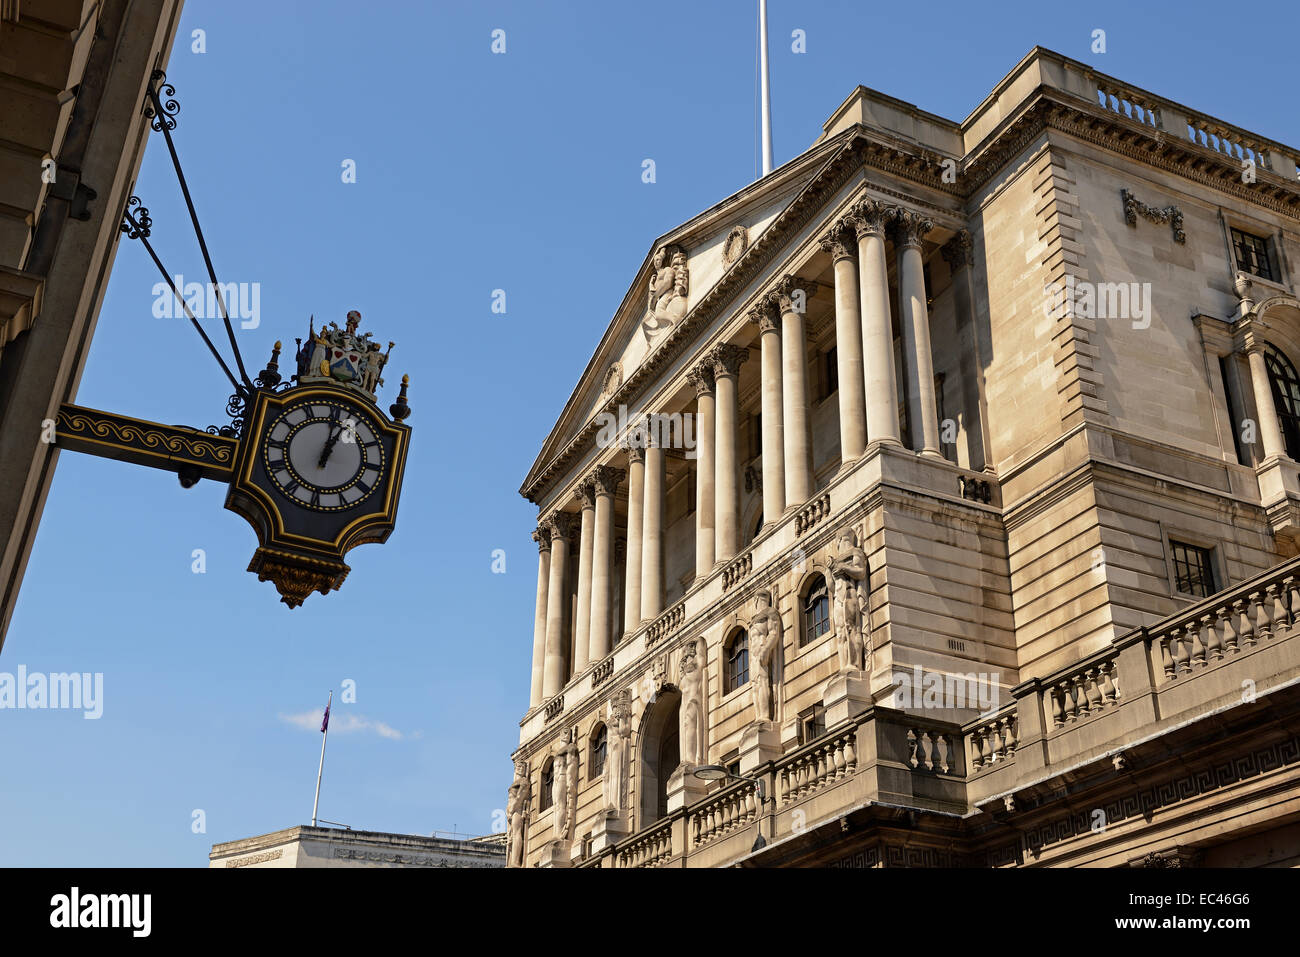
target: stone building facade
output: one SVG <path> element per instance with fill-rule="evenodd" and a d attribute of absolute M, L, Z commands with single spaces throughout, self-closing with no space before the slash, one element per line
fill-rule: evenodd
<path fill-rule="evenodd" d="M 498 868 L 504 866 L 505 847 L 502 835 L 463 839 L 381 832 L 353 831 L 336 828 L 298 826 L 263 835 L 213 845 L 209 857 L 209 868 Z"/>
<path fill-rule="evenodd" d="M 167 64 L 183 0 L 0 0 L 0 646 L 10 620 L 58 457 L 47 427 L 60 405 L 75 398 L 119 240 L 121 217 L 139 170 L 150 126 L 142 108 L 150 75 Z"/>
<path fill-rule="evenodd" d="M 1075 866 L 1300 864 L 1300 558 L 1300 300 L 1300 153 L 1037 47 L 960 123 L 858 87 L 807 152 L 656 241 L 520 490 L 539 510 L 539 559 L 530 692 L 508 800 L 511 866 Z"/>

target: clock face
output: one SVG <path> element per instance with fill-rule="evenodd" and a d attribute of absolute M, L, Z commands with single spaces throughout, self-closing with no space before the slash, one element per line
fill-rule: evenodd
<path fill-rule="evenodd" d="M 288 407 L 272 421 L 265 434 L 263 453 L 265 468 L 275 487 L 283 496 L 303 508 L 319 511 L 336 511 L 351 508 L 366 499 L 380 483 L 386 468 L 384 446 L 371 419 L 353 404 L 329 399 L 313 399 Z"/>

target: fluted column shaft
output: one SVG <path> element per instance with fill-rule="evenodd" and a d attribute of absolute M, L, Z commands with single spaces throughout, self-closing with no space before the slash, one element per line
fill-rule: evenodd
<path fill-rule="evenodd" d="M 815 283 L 786 275 L 778 288 L 778 302 L 781 315 L 782 336 L 784 453 L 785 487 L 784 506 L 799 506 L 811 499 L 813 488 L 811 427 L 807 378 L 807 365 L 804 315 L 807 299 L 814 291 Z"/>
<path fill-rule="evenodd" d="M 1285 448 L 1262 345 L 1252 334 L 1247 341 L 1246 349 L 1258 419 L 1258 431 L 1265 459 L 1285 454 Z"/>
<path fill-rule="evenodd" d="M 589 662 L 598 662 L 607 656 L 611 649 L 611 630 L 614 576 L 613 503 L 616 490 L 624 475 L 623 471 L 606 466 L 598 466 L 593 474 L 595 496 L 591 583 L 591 602 L 589 636 Z"/>
<path fill-rule="evenodd" d="M 936 396 L 922 253 L 922 240 L 934 225 L 916 213 L 900 209 L 896 217 L 896 244 L 898 255 L 899 295 L 905 359 L 908 373 L 908 415 L 916 451 L 935 457 L 940 457 Z"/>
<path fill-rule="evenodd" d="M 864 355 L 866 412 L 868 440 L 901 445 L 897 409 L 897 389 L 893 352 L 893 336 L 888 293 L 888 269 L 885 248 L 884 228 L 890 214 L 884 205 L 874 201 L 865 201 L 856 205 L 850 220 L 855 230 L 858 246 L 862 334 Z"/>
<path fill-rule="evenodd" d="M 645 449 L 634 444 L 628 451 L 628 507 L 624 601 L 624 632 L 630 635 L 638 629 L 641 618 L 641 578 L 642 574 Z"/>
<path fill-rule="evenodd" d="M 689 379 L 695 388 L 697 397 L 696 430 L 697 436 L 696 465 L 696 577 L 701 579 L 712 571 L 715 563 L 715 414 L 714 377 L 711 363 L 704 363 L 691 372 Z"/>
<path fill-rule="evenodd" d="M 737 427 L 738 409 L 737 380 L 740 366 L 748 357 L 750 350 L 725 343 L 713 350 L 716 402 L 716 471 L 715 475 L 717 536 L 715 549 L 717 561 L 727 561 L 735 556 L 739 548 L 739 476 L 737 454 Z"/>
<path fill-rule="evenodd" d="M 641 583 L 641 621 L 654 620 L 663 610 L 664 593 L 663 580 L 663 529 L 665 461 L 663 448 L 659 445 L 659 436 L 650 442 L 645 450 L 645 467 Z"/>
<path fill-rule="evenodd" d="M 533 534 L 533 539 L 538 542 L 539 552 L 532 666 L 530 690 L 530 709 L 542 704 L 544 684 L 544 665 L 546 642 L 548 595 L 551 559 L 549 530 L 540 526 Z"/>
<path fill-rule="evenodd" d="M 841 455 L 842 462 L 849 463 L 861 457 L 865 451 L 867 432 L 862 330 L 859 302 L 858 268 L 854 234 L 847 224 L 841 222 L 834 227 L 822 242 L 822 248 L 832 255 L 835 284 L 836 359 Z"/>
<path fill-rule="evenodd" d="M 580 509 L 580 527 L 578 563 L 577 598 L 574 629 L 573 674 L 578 674 L 585 670 L 589 659 L 589 641 L 591 617 L 595 495 L 593 482 L 587 480 L 580 484 L 576 496 Z"/>
<path fill-rule="evenodd" d="M 561 692 L 566 680 L 565 633 L 565 612 L 569 603 L 566 588 L 566 573 L 568 562 L 568 537 L 572 529 L 573 517 L 567 513 L 558 513 L 550 519 L 551 551 L 547 607 L 546 639 L 544 665 L 543 698 L 548 699 Z"/>
<path fill-rule="evenodd" d="M 759 326 L 760 336 L 763 519 L 766 524 L 778 520 L 785 510 L 785 446 L 783 416 L 783 379 L 782 348 L 779 311 L 775 296 L 765 296 L 749 315 L 749 320 Z"/>

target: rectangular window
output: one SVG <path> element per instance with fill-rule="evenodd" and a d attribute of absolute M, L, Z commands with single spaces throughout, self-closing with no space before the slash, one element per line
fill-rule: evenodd
<path fill-rule="evenodd" d="M 740 761 L 737 759 L 730 762 L 725 765 L 729 774 L 736 776 L 740 776 Z"/>
<path fill-rule="evenodd" d="M 1214 594 L 1217 590 L 1213 569 L 1211 549 L 1171 540 L 1170 543 L 1174 565 L 1176 590 L 1180 593 L 1204 598 Z"/>
<path fill-rule="evenodd" d="M 1233 228 L 1230 230 L 1237 268 L 1270 281 L 1279 281 L 1270 256 L 1268 239 Z"/>
<path fill-rule="evenodd" d="M 824 378 L 826 385 L 823 396 L 823 400 L 837 391 L 838 387 L 837 349 L 833 347 L 824 354 Z"/>
<path fill-rule="evenodd" d="M 799 716 L 799 726 L 800 744 L 807 744 L 815 740 L 825 733 L 825 711 L 823 705 L 818 704 L 802 712 Z"/>

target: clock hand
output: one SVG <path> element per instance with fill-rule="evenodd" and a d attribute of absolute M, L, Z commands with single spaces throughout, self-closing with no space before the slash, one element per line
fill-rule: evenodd
<path fill-rule="evenodd" d="M 333 448 L 337 442 L 342 433 L 342 426 L 341 422 L 336 430 L 332 430 L 330 435 L 325 444 L 318 462 L 318 468 L 324 469 Z"/>

